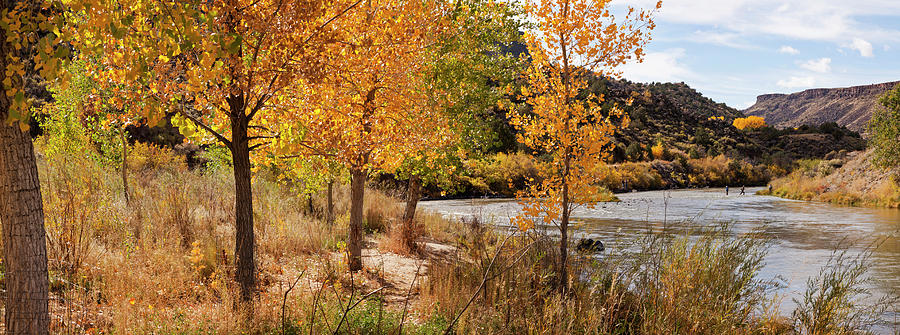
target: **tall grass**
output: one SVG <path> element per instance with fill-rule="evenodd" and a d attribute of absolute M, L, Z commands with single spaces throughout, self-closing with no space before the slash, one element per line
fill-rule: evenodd
<path fill-rule="evenodd" d="M 553 243 L 547 236 L 524 234 L 503 245 L 497 233 L 489 231 L 477 238 L 477 229 L 469 228 L 464 239 L 471 241 L 485 241 L 483 251 L 474 242 L 458 261 L 434 264 L 423 292 L 423 302 L 445 317 L 464 313 L 456 329 L 458 333 L 582 333 L 705 334 L 778 332 L 788 327 L 783 323 L 765 321 L 777 319 L 760 317 L 766 313 L 767 294 L 774 287 L 771 282 L 758 278 L 767 240 L 757 233 L 733 237 L 724 228 L 698 233 L 698 238 L 651 234 L 631 242 L 631 252 L 599 258 L 582 254 L 573 265 L 574 284 L 568 294 L 560 295 L 552 291 Z M 476 302 L 463 311 L 468 298 L 477 295 Z"/>
<path fill-rule="evenodd" d="M 798 307 L 793 313 L 794 329 L 799 334 L 855 334 L 869 331 L 875 326 L 883 323 L 882 316 L 889 308 L 896 307 L 897 298 L 887 297 L 876 297 L 867 288 L 873 282 L 866 275 L 871 265 L 872 247 L 861 252 L 852 253 L 847 249 L 836 250 L 832 253 L 826 265 L 822 268 L 817 276 L 808 279 L 807 288 L 802 297 L 794 300 Z"/>
<path fill-rule="evenodd" d="M 888 178 L 877 178 L 879 174 L 888 174 L 892 171 L 883 171 L 876 168 L 867 163 L 861 163 L 861 169 L 840 169 L 835 167 L 845 163 L 839 160 L 800 160 L 795 170 L 790 175 L 771 181 L 772 188 L 771 192 L 767 190 L 761 191 L 760 194 L 777 196 L 791 199 L 828 202 L 848 206 L 862 206 L 896 208 L 900 208 L 900 175 L 896 170 Z M 837 182 L 834 177 L 839 175 L 850 176 Z M 868 159 L 868 154 L 863 154 L 861 160 Z"/>
<path fill-rule="evenodd" d="M 633 240 L 602 257 L 579 253 L 572 264 L 573 287 L 563 296 L 552 290 L 556 242 L 541 234 L 502 231 L 480 220 L 451 221 L 434 214 L 419 213 L 414 232 L 398 230 L 397 219 L 403 211 L 398 200 L 373 190 L 367 193 L 367 228 L 387 250 L 427 260 L 414 285 L 393 289 L 412 299 L 388 303 L 380 290 L 389 269 L 348 273 L 342 255 L 347 232 L 347 187 L 336 187 L 337 220 L 331 226 L 320 217 L 324 196 L 313 196 L 314 211 L 309 211 L 307 200 L 279 181 L 275 174 L 260 170 L 253 179 L 260 291 L 250 321 L 232 310 L 234 254 L 233 184 L 226 164 L 213 164 L 207 169 L 189 170 L 178 156 L 165 148 L 137 145 L 131 150 L 132 200 L 126 204 L 118 169 L 94 157 L 90 148 L 82 147 L 86 154 L 50 150 L 52 144 L 40 139 L 36 147 L 43 155 L 39 162 L 47 221 L 52 295 L 53 333 L 68 334 L 101 333 L 131 334 L 150 333 L 222 334 L 243 333 L 308 333 L 395 334 L 402 328 L 405 333 L 438 334 L 448 329 L 459 334 L 507 333 L 589 334 L 656 334 L 789 333 L 795 329 L 858 329 L 854 314 L 832 312 L 827 306 L 857 306 L 855 300 L 812 297 L 790 320 L 772 313 L 771 282 L 758 277 L 768 240 L 761 234 L 731 235 L 725 227 L 683 235 L 652 233 Z M 415 249 L 426 242 L 445 243 L 452 252 L 436 256 L 407 249 L 411 240 Z M 843 297 L 857 293 L 850 288 Z"/>

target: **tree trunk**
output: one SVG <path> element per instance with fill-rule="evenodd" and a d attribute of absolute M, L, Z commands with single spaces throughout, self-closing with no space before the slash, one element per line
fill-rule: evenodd
<path fill-rule="evenodd" d="M 570 176 L 570 149 L 566 146 L 564 156 L 564 167 L 562 179 L 562 197 L 561 202 L 562 212 L 560 226 L 560 255 L 557 274 L 559 282 L 558 289 L 560 293 L 565 293 L 568 288 L 568 269 L 567 265 L 568 251 L 568 228 L 570 217 L 570 210 L 569 187 L 568 180 Z M 568 120 L 565 127 L 568 128 Z"/>
<path fill-rule="evenodd" d="M 560 224 L 560 257 L 558 266 L 559 266 L 557 273 L 559 284 L 558 288 L 560 293 L 564 293 L 568 287 L 568 274 L 567 270 L 568 242 L 567 230 L 569 222 L 570 212 L 569 214 L 568 184 L 564 182 L 562 194 L 563 193 L 561 205 L 562 205 L 562 216 Z"/>
<path fill-rule="evenodd" d="M 249 142 L 247 133 L 248 121 L 246 117 L 232 117 L 232 138 L 231 147 L 233 162 L 235 189 L 236 242 L 235 246 L 236 268 L 236 280 L 240 286 L 239 302 L 250 303 L 255 293 L 256 277 L 255 250 L 255 241 L 253 217 L 251 179 L 251 167 L 249 155 Z"/>
<path fill-rule="evenodd" d="M 4 121 L 0 123 L 0 220 L 2 224 L 6 295 L 4 320 L 7 334 L 48 334 L 50 319 L 48 303 L 48 290 L 49 286 L 43 208 L 38 173 L 32 143 L 28 133 L 21 131 L 17 123 L 9 124 Z M 4 101 L 0 101 L 0 120 L 6 120 L 8 104 Z"/>
<path fill-rule="evenodd" d="M 4 89 L 0 89 L 0 226 L 2 231 L 3 259 L 5 270 L 5 313 L 4 317 L 5 331 L 10 334 L 48 334 L 50 322 L 48 291 L 49 287 L 47 259 L 46 236 L 40 184 L 32 142 L 28 133 L 21 131 L 17 122 L 11 124 L 6 122 L 9 112 L 10 103 Z M 7 56 L 13 49 L 3 40 L 0 40 L 0 82 L 6 82 Z M 13 8 L 16 1 L 0 0 L 0 11 Z"/>
<path fill-rule="evenodd" d="M 408 181 L 407 200 L 405 210 L 402 220 L 402 224 L 411 224 L 414 220 L 418 201 L 421 197 L 421 181 L 418 176 L 412 175 Z"/>
<path fill-rule="evenodd" d="M 334 181 L 329 181 L 327 185 L 326 206 L 326 221 L 331 227 L 334 223 L 335 219 L 334 212 L 333 193 L 333 189 Z"/>
<path fill-rule="evenodd" d="M 363 214 L 364 196 L 365 183 L 367 176 L 366 172 L 360 169 L 353 169 L 351 173 L 351 197 L 350 220 L 348 246 L 350 257 L 348 264 L 350 271 L 358 271 L 362 269 L 361 251 L 362 237 Z"/>
<path fill-rule="evenodd" d="M 123 184 L 123 191 L 127 206 L 130 205 L 130 199 L 128 182 L 127 175 L 128 149 L 127 147 L 128 143 L 127 138 L 127 134 L 124 128 L 121 130 L 122 150 L 122 157 L 121 176 Z"/>

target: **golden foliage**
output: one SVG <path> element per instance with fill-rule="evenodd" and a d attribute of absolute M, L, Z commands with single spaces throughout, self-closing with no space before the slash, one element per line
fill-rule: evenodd
<path fill-rule="evenodd" d="M 739 130 L 743 130 L 747 128 L 754 129 L 765 127 L 766 123 L 763 117 L 755 116 L 749 116 L 745 118 L 736 118 L 733 122 L 733 126 Z"/>
<path fill-rule="evenodd" d="M 578 97 L 587 87 L 588 76 L 615 76 L 619 74 L 617 67 L 632 59 L 641 60 L 644 53 L 643 48 L 649 40 L 649 33 L 655 26 L 649 11 L 630 9 L 624 20 L 618 22 L 607 7 L 609 0 L 548 0 L 526 5 L 526 12 L 536 24 L 538 30 L 525 35 L 532 62 L 525 74 L 528 83 L 522 90 L 521 95 L 532 108 L 531 113 L 513 111 L 510 122 L 519 130 L 517 141 L 534 150 L 548 153 L 552 161 L 541 172 L 541 180 L 530 184 L 527 189 L 518 194 L 524 207 L 523 214 L 514 219 L 521 229 L 529 229 L 536 224 L 568 224 L 568 213 L 573 207 L 582 205 L 593 207 L 602 191 L 596 183 L 599 177 L 592 172 L 608 157 L 612 147 L 611 140 L 616 130 L 628 125 L 628 116 L 616 105 L 609 109 L 602 108 L 604 96 L 591 94 L 584 98 Z"/>
<path fill-rule="evenodd" d="M 658 142 L 657 144 L 652 147 L 651 148 L 651 152 L 653 156 L 654 159 L 665 159 L 665 149 L 662 143 L 663 142 Z"/>
<path fill-rule="evenodd" d="M 330 49 L 321 81 L 305 85 L 295 85 L 288 90 L 292 95 L 285 110 L 291 122 L 284 122 L 275 115 L 267 121 L 278 127 L 283 135 L 272 149 L 273 153 L 280 155 L 301 153 L 312 156 L 325 156 L 349 169 L 360 170 L 391 170 L 397 167 L 404 158 L 424 147 L 437 146 L 451 138 L 447 119 L 435 108 L 435 101 L 429 99 L 423 79 L 417 75 L 425 69 L 427 58 L 426 48 L 442 34 L 448 25 L 445 19 L 447 9 L 438 2 L 425 0 L 405 2 L 374 0 L 350 9 L 344 16 L 340 28 L 335 30 L 333 37 L 340 42 Z"/>

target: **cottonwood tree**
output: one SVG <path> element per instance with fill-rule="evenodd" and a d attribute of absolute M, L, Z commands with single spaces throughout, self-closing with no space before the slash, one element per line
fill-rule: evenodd
<path fill-rule="evenodd" d="M 453 177 L 461 172 L 463 159 L 477 157 L 491 147 L 498 139 L 490 121 L 495 118 L 500 105 L 511 105 L 507 90 L 518 77 L 525 63 L 519 57 L 504 50 L 521 41 L 520 31 L 522 24 L 518 19 L 520 11 L 508 4 L 485 0 L 462 0 L 457 2 L 449 14 L 453 33 L 443 35 L 436 44 L 428 48 L 427 65 L 424 78 L 429 88 L 430 100 L 449 120 L 454 135 L 440 147 L 421 147 L 414 153 L 406 157 L 397 174 L 408 180 L 406 205 L 401 224 L 410 225 L 414 220 L 416 209 L 424 187 L 437 185 L 446 190 L 451 186 Z"/>
<path fill-rule="evenodd" d="M 875 162 L 879 165 L 885 167 L 895 167 L 900 166 L 900 85 L 899 85 L 878 100 L 883 107 L 874 109 L 873 116 L 868 126 L 868 130 L 874 150 L 875 158 Z"/>
<path fill-rule="evenodd" d="M 323 80 L 319 84 L 305 87 L 297 86 L 294 96 L 299 99 L 285 107 L 295 113 L 290 119 L 298 122 L 290 124 L 284 122 L 278 146 L 284 155 L 294 152 L 322 156 L 339 163 L 349 171 L 351 179 L 351 201 L 348 246 L 350 271 L 362 270 L 361 247 L 365 183 L 370 173 L 378 171 L 393 171 L 415 148 L 437 146 L 452 135 L 448 133 L 447 120 L 429 103 L 425 85 L 420 75 L 426 67 L 426 48 L 435 42 L 437 36 L 446 32 L 447 4 L 439 1 L 421 0 L 398 2 L 386 0 L 368 0 L 348 12 L 335 32 L 340 47 L 332 50 L 331 56 L 324 66 Z"/>
<path fill-rule="evenodd" d="M 321 77 L 320 56 L 330 45 L 333 28 L 342 15 L 360 2 L 333 0 L 185 0 L 153 1 L 149 0 L 115 1 L 73 0 L 68 2 L 71 12 L 69 33 L 73 45 L 88 65 L 87 70 L 100 85 L 121 99 L 123 106 L 154 124 L 166 114 L 176 114 L 172 121 L 185 135 L 197 141 L 218 142 L 229 149 L 232 157 L 235 185 L 235 246 L 236 280 L 240 286 L 239 303 L 250 302 L 256 290 L 255 242 L 251 182 L 251 163 L 257 158 L 253 150 L 267 144 L 273 135 L 271 122 L 280 122 L 290 115 L 278 114 L 282 109 L 272 107 L 285 100 L 284 87 Z"/>
<path fill-rule="evenodd" d="M 105 163 L 119 164 L 123 194 L 126 204 L 130 204 L 130 196 L 127 171 L 128 159 L 128 141 L 126 127 L 130 125 L 140 125 L 144 121 L 133 113 L 123 110 L 122 100 L 115 96 L 110 95 L 95 85 L 93 80 L 84 74 L 80 62 L 72 62 L 64 66 L 65 80 L 53 85 L 50 89 L 53 94 L 53 102 L 44 105 L 41 113 L 44 117 L 42 121 L 42 127 L 48 126 L 52 128 L 59 127 L 67 128 L 72 126 L 83 129 L 93 143 L 98 145 L 102 153 L 101 160 Z M 71 143 L 70 139 L 63 138 L 60 142 Z M 59 136 L 69 136 L 66 131 Z"/>
<path fill-rule="evenodd" d="M 280 172 L 279 177 L 293 185 L 301 184 L 296 189 L 306 196 L 309 202 L 309 212 L 313 213 L 312 198 L 315 193 L 325 190 L 325 198 L 324 219 L 330 228 L 335 223 L 334 186 L 345 177 L 346 172 L 342 164 L 331 159 L 326 155 L 304 155 L 295 153 L 284 155 L 284 148 L 280 150 L 267 150 L 268 155 L 266 161 L 260 163 L 270 166 L 275 170 Z M 268 149 L 275 148 L 271 145 Z"/>
<path fill-rule="evenodd" d="M 25 87 L 33 85 L 37 78 L 55 79 L 61 63 L 59 59 L 67 56 L 66 49 L 57 47 L 60 43 L 59 36 L 51 32 L 59 21 L 40 1 L 24 1 L 0 0 L 0 82 L 2 86 L 0 93 L 0 228 L 2 234 L 5 293 L 4 314 L 5 331 L 11 334 L 48 334 L 50 322 L 48 292 L 49 287 L 43 206 L 38 174 L 32 141 L 27 131 L 31 104 Z"/>
<path fill-rule="evenodd" d="M 557 225 L 560 233 L 559 257 L 555 271 L 559 291 L 564 292 L 568 287 L 568 230 L 571 212 L 580 206 L 594 207 L 602 190 L 597 184 L 599 176 L 596 167 L 608 157 L 612 148 L 612 136 L 616 130 L 627 125 L 627 115 L 616 105 L 610 110 L 601 107 L 604 97 L 586 92 L 588 76 L 618 76 L 617 67 L 632 59 L 641 60 L 644 53 L 643 48 L 649 40 L 650 32 L 654 27 L 651 11 L 629 8 L 623 20 L 617 20 L 609 8 L 610 0 L 545 0 L 526 4 L 526 14 L 536 25 L 536 29 L 525 36 L 532 61 L 524 75 L 529 83 L 522 88 L 522 96 L 531 109 L 527 112 L 520 110 L 512 114 L 511 123 L 518 129 L 517 140 L 536 152 L 545 153 L 551 158 L 547 168 L 541 171 L 541 182 L 531 182 L 527 189 L 518 194 L 524 213 L 513 220 L 523 229 L 529 229 L 537 224 Z"/>

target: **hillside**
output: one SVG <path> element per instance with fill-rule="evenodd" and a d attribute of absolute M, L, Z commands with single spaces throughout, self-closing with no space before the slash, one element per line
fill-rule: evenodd
<path fill-rule="evenodd" d="M 878 97 L 900 83 L 900 81 L 870 85 L 844 88 L 821 89 L 813 89 L 791 94 L 772 94 L 760 95 L 754 105 L 742 112 L 746 114 L 764 117 L 768 123 L 779 128 L 796 127 L 803 125 L 817 125 L 830 122 L 834 122 L 855 131 L 864 132 L 867 124 L 877 103 Z"/>
<path fill-rule="evenodd" d="M 865 148 L 865 143 L 858 135 L 847 129 L 834 125 L 825 125 L 795 129 L 778 130 L 770 127 L 757 130 L 741 131 L 732 126 L 733 119 L 746 116 L 741 111 L 711 100 L 684 83 L 633 83 L 626 80 L 614 80 L 594 78 L 591 88 L 593 92 L 606 95 L 609 103 L 618 103 L 621 107 L 629 97 L 634 98 L 631 106 L 624 107 L 630 116 L 631 125 L 615 137 L 618 143 L 615 154 L 617 161 L 627 160 L 627 146 L 637 143 L 646 148 L 660 142 L 670 149 L 676 149 L 686 153 L 695 152 L 694 156 L 709 157 L 724 154 L 730 157 L 747 159 L 759 163 L 769 163 L 804 158 L 820 158 L 830 152 L 859 150 Z"/>
<path fill-rule="evenodd" d="M 890 207 L 900 207 L 900 188 L 898 188 L 900 169 L 881 169 L 874 166 L 871 161 L 872 154 L 870 150 L 854 152 L 827 160 L 817 160 L 801 161 L 798 168 L 789 175 L 772 181 L 773 188 L 771 193 L 765 190 L 759 193 L 794 199 L 803 200 L 825 201 L 844 205 Z"/>

